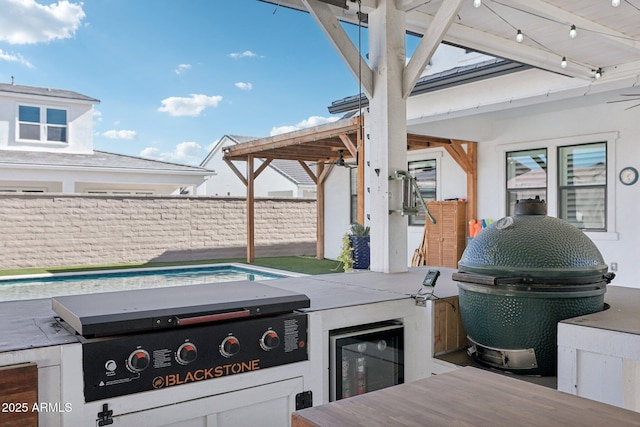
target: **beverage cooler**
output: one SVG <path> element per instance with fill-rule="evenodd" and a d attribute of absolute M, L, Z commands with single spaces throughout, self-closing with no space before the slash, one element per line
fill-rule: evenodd
<path fill-rule="evenodd" d="M 399 384 L 404 383 L 403 336 L 403 327 L 402 323 L 394 321 L 385 322 L 338 330 L 330 331 L 330 402 Z"/>

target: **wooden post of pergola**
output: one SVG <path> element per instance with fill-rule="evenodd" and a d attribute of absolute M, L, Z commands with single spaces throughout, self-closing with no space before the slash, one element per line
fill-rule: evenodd
<path fill-rule="evenodd" d="M 251 263 L 255 261 L 255 211 L 254 188 L 254 181 L 255 177 L 254 170 L 254 157 L 250 154 L 247 158 L 247 181 L 246 192 L 247 194 L 246 199 L 247 207 L 246 205 L 247 213 L 246 217 L 247 235 L 247 241 L 252 243 L 247 245 L 247 262 Z"/>
<path fill-rule="evenodd" d="M 477 219 L 477 143 L 468 141 L 450 140 L 450 144 L 444 144 L 445 149 L 465 172 L 467 177 L 467 220 L 473 219 Z M 466 144 L 467 150 L 464 149 L 463 144 Z"/>
<path fill-rule="evenodd" d="M 361 119 L 356 117 L 276 136 L 256 140 L 230 147 L 226 147 L 223 159 L 247 188 L 247 262 L 253 262 L 255 258 L 255 230 L 254 181 L 273 159 L 297 160 L 316 185 L 317 191 L 316 256 L 319 260 L 324 258 L 325 221 L 324 217 L 325 197 L 324 184 L 332 169 L 336 160 L 342 156 L 346 159 L 359 157 L 361 160 L 358 165 L 358 219 L 364 224 L 364 151 L 361 132 Z M 246 179 L 231 161 L 238 160 L 247 162 Z M 254 158 L 262 158 L 265 162 L 254 172 Z M 307 162 L 317 163 L 316 174 L 312 171 Z M 355 135 L 356 143 L 351 139 Z"/>

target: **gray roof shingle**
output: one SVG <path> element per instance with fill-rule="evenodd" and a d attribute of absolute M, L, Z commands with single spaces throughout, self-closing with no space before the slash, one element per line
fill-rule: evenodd
<path fill-rule="evenodd" d="M 86 101 L 96 103 L 101 102 L 97 99 L 71 91 L 58 89 L 46 88 L 0 83 L 0 92 L 19 94 L 42 96 L 75 100 Z"/>
<path fill-rule="evenodd" d="M 50 166 L 65 166 L 70 168 L 81 167 L 93 167 L 106 169 L 141 170 L 164 172 L 190 172 L 205 175 L 214 171 L 205 168 L 147 159 L 95 150 L 92 154 L 55 153 L 45 152 L 2 150 L 0 154 L 0 166 L 4 164 Z"/>

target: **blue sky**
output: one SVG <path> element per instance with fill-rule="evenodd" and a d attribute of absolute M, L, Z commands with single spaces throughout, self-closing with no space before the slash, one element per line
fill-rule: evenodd
<path fill-rule="evenodd" d="M 261 137 L 337 119 L 326 111 L 332 101 L 358 93 L 358 84 L 319 27 L 308 14 L 253 0 L 88 0 L 84 1 L 0 0 L 0 82 L 10 83 L 13 75 L 16 84 L 70 90 L 99 99 L 94 119 L 94 148 L 101 150 L 187 164 L 200 164 L 215 141 L 225 134 Z M 354 38 L 358 33 L 355 26 L 347 29 Z"/>

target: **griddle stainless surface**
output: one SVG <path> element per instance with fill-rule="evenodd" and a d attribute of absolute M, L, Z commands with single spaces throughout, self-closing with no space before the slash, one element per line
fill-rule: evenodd
<path fill-rule="evenodd" d="M 193 324 L 237 318 L 279 314 L 292 312 L 296 310 L 309 307 L 310 301 L 306 295 L 293 292 L 250 281 L 238 281 L 197 285 L 64 296 L 51 298 L 53 311 L 78 333 L 86 337 L 93 336 L 103 336 L 176 327 Z"/>

